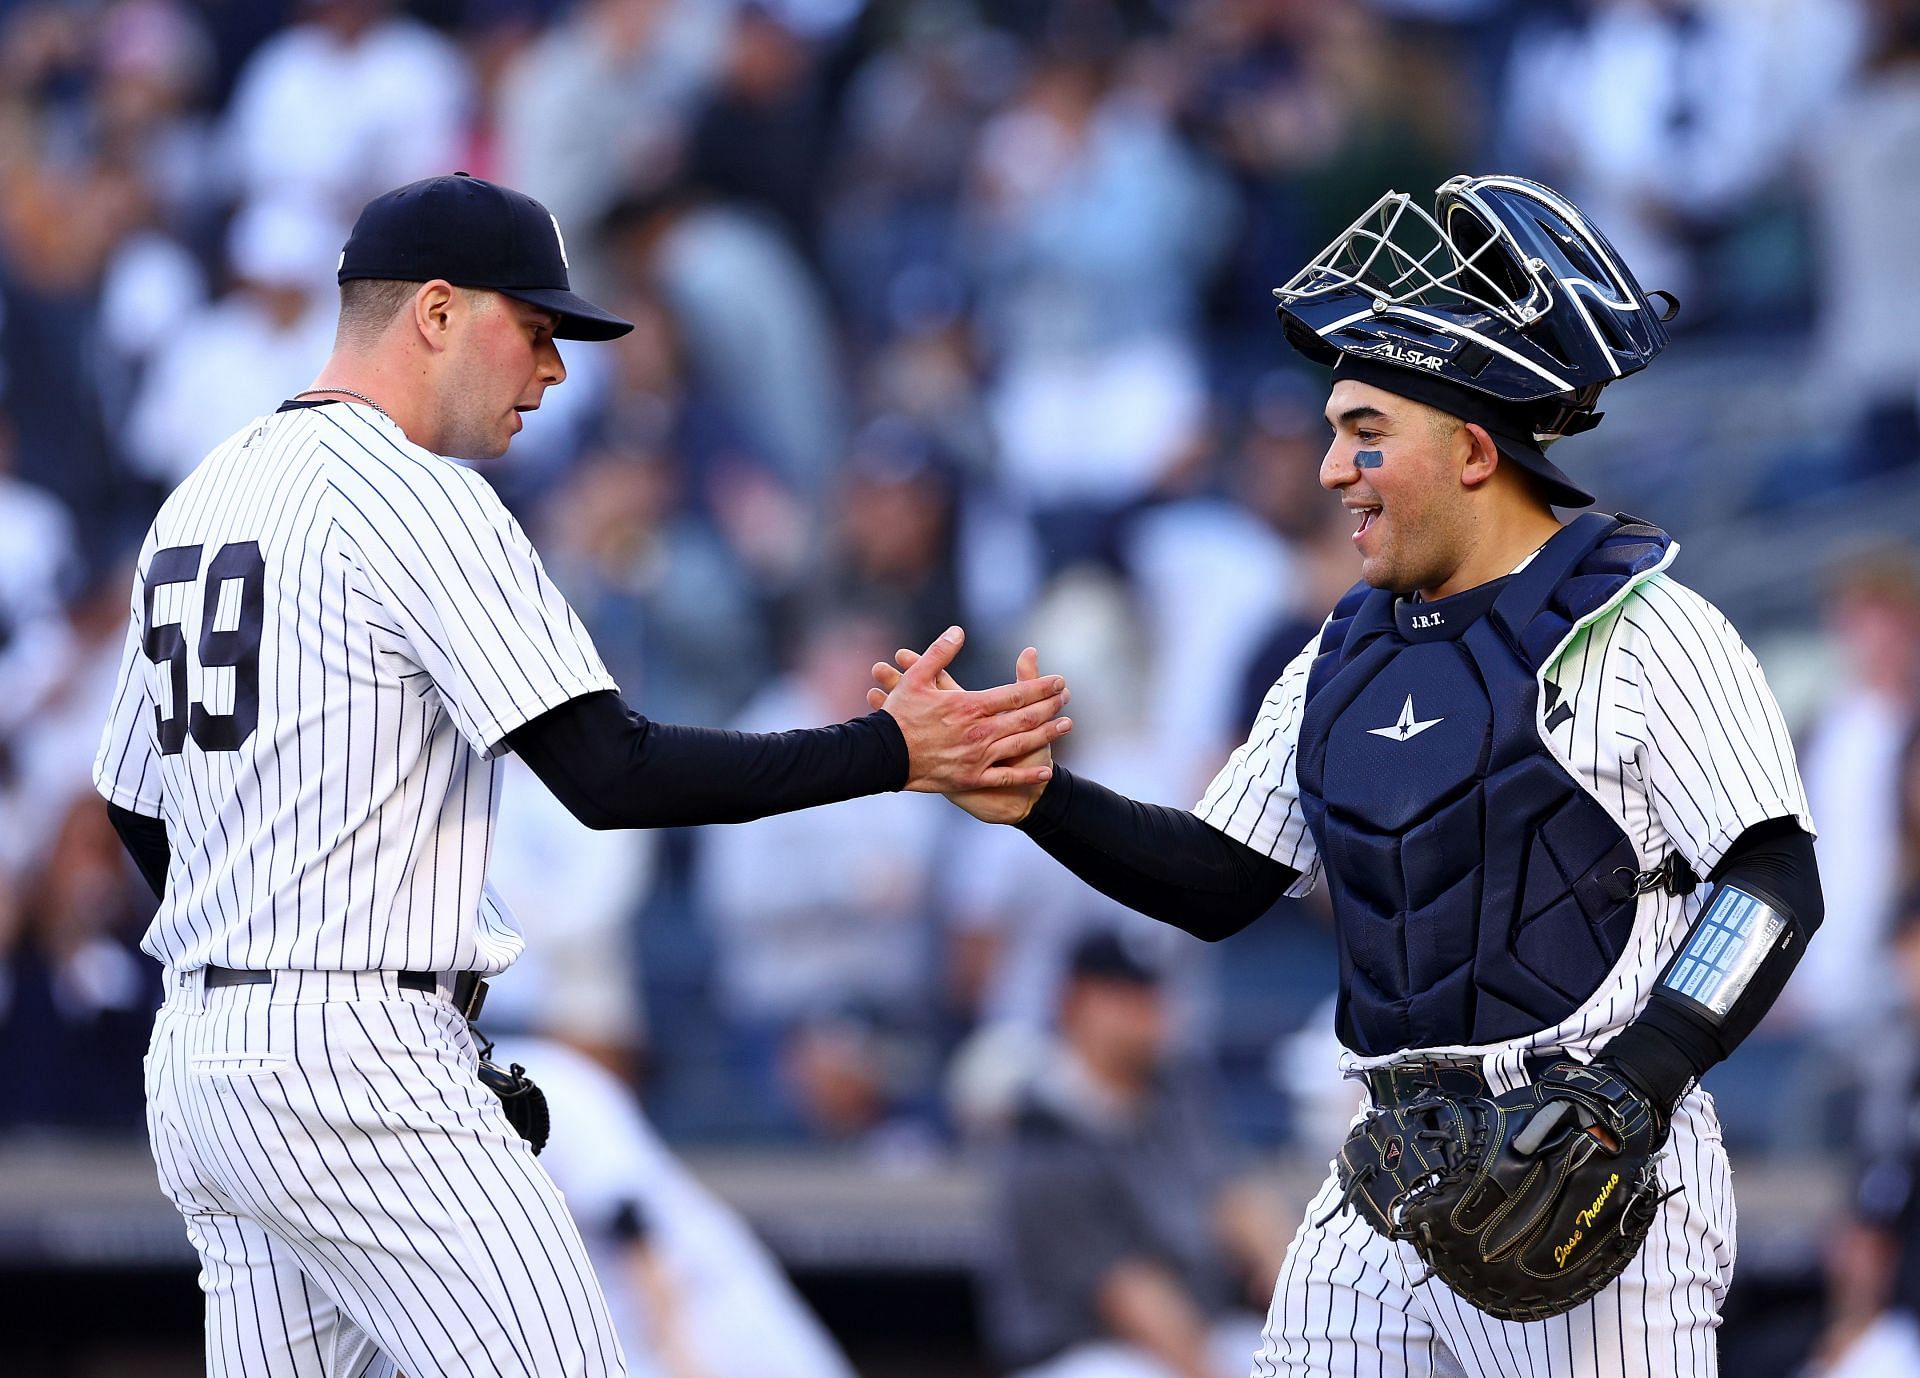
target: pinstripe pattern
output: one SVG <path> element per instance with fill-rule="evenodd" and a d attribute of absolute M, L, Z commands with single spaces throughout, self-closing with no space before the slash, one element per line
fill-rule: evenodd
<path fill-rule="evenodd" d="M 1321 859 L 1299 803 L 1296 756 L 1307 681 L 1320 639 L 1318 634 L 1288 665 L 1265 697 L 1247 741 L 1235 751 L 1210 784 L 1194 813 L 1219 830 L 1301 873 L 1301 877 L 1287 893 L 1296 898 L 1310 894 L 1319 881 Z"/>
<path fill-rule="evenodd" d="M 1333 1178 L 1310 1208 L 1277 1287 L 1255 1376 L 1593 1374 L 1599 1378 L 1711 1373 L 1717 1369 L 1713 1332 L 1732 1265 L 1735 1216 L 1727 1163 L 1709 1098 L 1696 1088 L 1677 1115 L 1663 1175 L 1682 1189 L 1665 1207 L 1643 1251 L 1618 1283 L 1566 1317 L 1531 1325 L 1500 1323 L 1461 1302 L 1441 1285 L 1408 1291 L 1408 1262 L 1348 1211 L 1315 1228 L 1338 1195 Z M 1572 778 L 1609 812 L 1633 842 L 1643 869 L 1655 868 L 1676 850 L 1703 877 L 1753 824 L 1787 816 L 1811 833 L 1813 826 L 1783 718 L 1755 658 L 1718 610 L 1659 570 L 1646 576 L 1622 599 L 1574 631 L 1541 671 L 1538 719 L 1543 741 Z M 1318 881 L 1320 858 L 1301 814 L 1294 758 L 1316 638 L 1287 668 L 1263 704 L 1249 738 L 1216 776 L 1195 812 L 1215 827 L 1303 872 L 1292 894 L 1304 894 Z M 1495 1093 L 1523 1084 L 1525 1055 L 1538 1048 L 1590 1055 L 1638 1013 L 1703 903 L 1703 892 L 1641 896 L 1632 938 L 1613 970 L 1590 997 L 1557 1026 L 1497 1045 L 1404 1051 L 1368 1059 L 1348 1053 L 1341 1059 L 1348 1072 L 1392 1062 L 1406 1051 L 1479 1056 Z"/>
<path fill-rule="evenodd" d="M 202 990 L 198 972 L 175 973 L 148 1060 L 149 1129 L 162 1186 L 185 1217 L 206 1271 L 208 1371 L 219 1374 L 359 1374 L 374 1344 L 414 1378 L 432 1375 L 606 1375 L 626 1370 L 585 1251 L 561 1196 L 475 1075 L 477 1056 L 467 1027 L 442 996 L 398 989 L 391 973 L 287 972 L 268 985 Z"/>
<path fill-rule="evenodd" d="M 421 450 L 372 408 L 336 404 L 275 414 L 219 447 L 162 506 L 141 553 L 121 679 L 94 771 L 100 792 L 125 808 L 166 819 L 174 850 L 167 893 L 142 946 L 168 966 L 356 970 L 504 970 L 522 947 L 513 919 L 484 882 L 498 784 L 491 755 L 509 731 L 570 698 L 614 686 L 582 626 L 547 577 L 531 544 L 480 476 Z M 178 754 L 161 754 L 154 720 L 179 713 L 166 670 L 142 653 L 147 573 L 158 550 L 258 542 L 265 562 L 264 630 L 260 643 L 258 728 L 235 750 L 206 751 L 190 738 Z M 153 588 L 154 623 L 179 623 L 191 649 L 206 630 L 200 579 Z M 187 697 L 215 712 L 231 711 L 238 673 L 187 655 Z M 215 627 L 239 597 L 231 579 L 217 593 Z"/>
<path fill-rule="evenodd" d="M 1253 1362 L 1252 1378 L 1506 1378 L 1526 1374 L 1595 1378 L 1709 1378 L 1718 1371 L 1715 1331 L 1735 1260 L 1735 1214 L 1729 1169 L 1710 1095 L 1696 1088 L 1680 1104 L 1661 1169 L 1664 1183 L 1685 1188 L 1665 1202 L 1639 1255 L 1615 1283 L 1584 1305 L 1545 1322 L 1504 1322 L 1480 1312 L 1437 1281 L 1413 1286 L 1426 1270 L 1411 1245 L 1388 1242 L 1348 1208 L 1319 1225 L 1341 1195 L 1331 1172 L 1305 1213 L 1278 1280 L 1262 1345 Z"/>
<path fill-rule="evenodd" d="M 287 1248 L 254 1222 L 234 1215 L 203 1213 L 187 1217 L 187 1231 L 201 1258 L 202 1287 L 208 1299 L 206 1339 L 209 1372 L 252 1373 L 268 1378 L 300 1378 L 304 1375 L 339 1375 L 343 1378 L 386 1378 L 397 1369 L 324 1291 L 308 1280 Z"/>
<path fill-rule="evenodd" d="M 1788 732 L 1759 664 L 1726 619 L 1705 600 L 1659 571 L 1644 579 L 1627 598 L 1576 631 L 1543 669 L 1539 713 L 1543 740 L 1570 775 L 1616 819 L 1634 843 L 1642 868 L 1654 868 L 1676 849 L 1704 877 L 1745 829 L 1772 818 L 1790 817 L 1814 831 Z M 1194 812 L 1210 824 L 1304 873 L 1290 894 L 1306 894 L 1318 880 L 1320 859 L 1300 811 L 1294 758 L 1315 639 L 1288 667 L 1266 698 L 1249 738 L 1223 767 Z M 1636 1014 L 1700 911 L 1702 892 L 1673 896 L 1657 890 L 1642 896 L 1632 939 L 1607 980 L 1561 1024 L 1500 1045 L 1423 1050 L 1485 1056 L 1490 1083 L 1499 1091 L 1519 1084 L 1525 1053 L 1540 1047 L 1589 1054 Z M 1395 1054 L 1371 1059 L 1347 1056 L 1349 1070 L 1391 1062 Z"/>
<path fill-rule="evenodd" d="M 494 756 L 513 728 L 580 694 L 616 687 L 525 536 L 480 476 L 413 446 L 377 409 L 331 404 L 266 417 L 217 448 L 162 506 L 140 554 L 122 671 L 94 771 L 100 793 L 126 808 L 165 819 L 172 851 L 165 897 L 141 945 L 169 969 L 147 1069 L 150 1137 L 160 1177 L 201 1257 L 210 1374 L 308 1378 L 384 1375 L 537 1378 L 622 1374 L 626 1368 L 578 1234 L 559 1194 L 478 1080 L 471 1036 L 445 996 L 397 989 L 398 970 L 500 972 L 520 953 L 520 931 L 484 880 L 499 787 Z M 274 971 L 272 983 L 202 990 L 206 964 Z"/>

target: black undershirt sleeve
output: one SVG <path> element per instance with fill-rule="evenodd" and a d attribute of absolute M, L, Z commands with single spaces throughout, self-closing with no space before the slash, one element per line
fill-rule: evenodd
<path fill-rule="evenodd" d="M 1047 852 L 1093 888 L 1138 911 L 1212 942 L 1233 935 L 1264 914 L 1298 878 L 1298 872 L 1231 838 L 1187 810 L 1138 802 L 1058 766 L 1030 816 L 1018 826 Z"/>
<path fill-rule="evenodd" d="M 1619 1065 L 1650 1100 L 1663 1107 L 1674 1105 L 1690 1082 L 1727 1057 L 1756 1026 L 1782 990 L 1825 914 L 1813 839 L 1791 818 L 1776 818 L 1747 829 L 1728 850 L 1709 879 L 1746 890 L 1792 918 L 1783 940 L 1769 952 L 1725 1018 L 1716 1024 L 1684 997 L 1657 985 L 1641 1013 L 1601 1051 L 1600 1056 Z"/>
<path fill-rule="evenodd" d="M 508 734 L 506 742 L 580 822 L 594 829 L 688 826 L 737 822 L 905 787 L 909 753 L 896 721 L 883 710 L 833 726 L 761 734 L 656 723 L 631 710 L 618 693 L 602 691 L 569 700 Z"/>
<path fill-rule="evenodd" d="M 164 897 L 170 858 L 170 847 L 165 821 L 126 809 L 109 801 L 106 806 L 109 819 L 126 849 L 157 898 Z"/>

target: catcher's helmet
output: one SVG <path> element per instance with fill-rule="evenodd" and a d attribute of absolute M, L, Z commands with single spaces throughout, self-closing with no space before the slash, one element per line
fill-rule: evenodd
<path fill-rule="evenodd" d="M 1519 404 L 1540 444 L 1590 429 L 1601 417 L 1592 409 L 1602 386 L 1645 367 L 1665 346 L 1677 303 L 1668 293 L 1645 293 L 1607 240 L 1572 203 L 1541 183 L 1514 176 L 1459 176 L 1439 186 L 1431 216 L 1403 193 L 1387 193 L 1275 294 L 1288 341 L 1315 362 L 1334 365 L 1342 354 L 1411 369 L 1511 404 Z"/>

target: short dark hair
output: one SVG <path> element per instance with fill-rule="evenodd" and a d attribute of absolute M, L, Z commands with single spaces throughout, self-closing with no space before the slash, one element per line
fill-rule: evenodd
<path fill-rule="evenodd" d="M 1159 986 L 1163 972 L 1140 950 L 1141 945 L 1119 930 L 1108 928 L 1097 928 L 1083 935 L 1070 952 L 1068 963 L 1069 977 L 1150 989 Z"/>
<path fill-rule="evenodd" d="M 339 340 L 363 345 L 372 343 L 409 302 L 422 284 L 418 282 L 386 279 L 352 279 L 339 285 L 341 300 L 337 331 Z"/>

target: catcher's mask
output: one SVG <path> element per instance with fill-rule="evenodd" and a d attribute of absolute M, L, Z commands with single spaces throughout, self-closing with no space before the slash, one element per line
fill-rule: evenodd
<path fill-rule="evenodd" d="M 1332 366 L 1342 354 L 1410 370 L 1509 404 L 1520 404 L 1539 445 L 1590 429 L 1602 418 L 1593 407 L 1604 385 L 1644 368 L 1668 343 L 1667 325 L 1679 305 L 1667 292 L 1644 292 L 1604 236 L 1569 201 L 1540 183 L 1514 176 L 1461 176 L 1439 186 L 1431 216 L 1404 193 L 1388 192 L 1275 293 L 1288 341 L 1311 360 Z"/>

